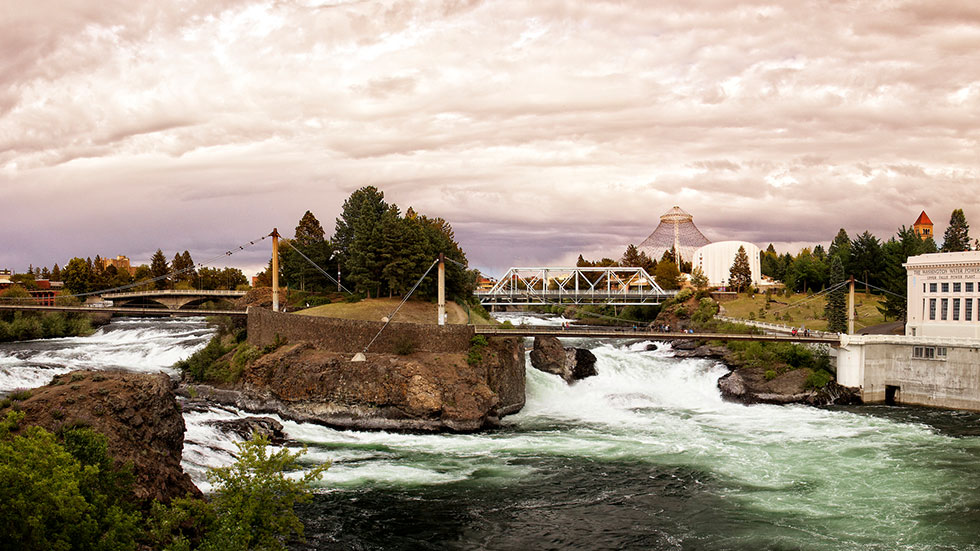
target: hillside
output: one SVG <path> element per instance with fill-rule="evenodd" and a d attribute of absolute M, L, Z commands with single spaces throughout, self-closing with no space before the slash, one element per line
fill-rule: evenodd
<path fill-rule="evenodd" d="M 401 298 L 390 298 L 365 299 L 355 303 L 340 302 L 315 307 L 294 312 L 303 315 L 374 321 L 379 321 L 384 317 L 389 316 L 401 302 Z M 397 322 L 435 323 L 437 316 L 437 304 L 430 302 L 409 300 L 401 308 L 392 321 Z M 447 302 L 447 323 L 454 324 L 464 324 L 487 325 L 496 323 L 483 317 L 479 313 L 472 311 L 467 316 L 467 310 L 454 302 Z"/>
<path fill-rule="evenodd" d="M 773 296 L 767 307 L 765 294 L 756 294 L 753 298 L 743 293 L 735 300 L 722 303 L 723 314 L 732 317 L 781 324 L 789 326 L 803 326 L 815 330 L 825 330 L 828 322 L 824 319 L 825 297 L 821 296 L 816 297 L 799 293 L 788 296 Z M 855 329 L 859 330 L 863 328 L 880 324 L 887 321 L 876 307 L 884 300 L 878 295 L 869 295 L 859 291 L 855 296 Z"/>

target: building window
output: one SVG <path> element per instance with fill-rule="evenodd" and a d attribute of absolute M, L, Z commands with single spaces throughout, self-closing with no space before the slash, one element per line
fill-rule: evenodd
<path fill-rule="evenodd" d="M 924 356 L 924 347 L 919 346 L 915 346 L 914 348 L 913 346 L 913 357 L 916 358 L 923 358 Z"/>
<path fill-rule="evenodd" d="M 947 356 L 947 348 L 945 347 L 937 347 L 936 350 L 936 357 L 939 358 L 946 358 Z"/>
<path fill-rule="evenodd" d="M 965 308 L 964 313 L 964 321 L 973 321 L 973 307 L 974 299 L 970 298 L 966 298 L 964 304 Z"/>
<path fill-rule="evenodd" d="M 960 293 L 961 291 L 961 283 L 959 282 L 955 282 L 951 285 L 953 285 L 953 292 L 956 293 Z"/>
<path fill-rule="evenodd" d="M 933 293 L 937 292 L 937 284 L 935 283 L 930 283 L 929 285 L 930 289 L 928 290 Z"/>
<path fill-rule="evenodd" d="M 937 299 L 933 298 L 929 300 L 929 320 L 936 320 L 936 313 Z"/>
<path fill-rule="evenodd" d="M 949 291 L 949 283 L 942 283 L 941 286 L 941 291 L 944 293 L 948 293 Z"/>
<path fill-rule="evenodd" d="M 974 292 L 974 283 L 972 282 L 966 282 L 965 285 L 965 292 L 970 293 Z"/>
<path fill-rule="evenodd" d="M 926 359 L 936 359 L 937 357 L 944 358 L 946 357 L 946 348 L 944 347 L 914 346 L 913 349 L 913 358 Z"/>
<path fill-rule="evenodd" d="M 944 298 L 941 299 L 940 314 L 940 319 L 945 322 L 948 318 L 948 307 L 949 299 Z"/>
<path fill-rule="evenodd" d="M 953 304 L 952 321 L 959 321 L 960 307 L 960 298 L 953 298 Z"/>

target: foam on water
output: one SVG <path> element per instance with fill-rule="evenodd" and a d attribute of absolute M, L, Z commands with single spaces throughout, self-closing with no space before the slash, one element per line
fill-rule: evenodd
<path fill-rule="evenodd" d="M 670 346 L 652 341 L 618 345 L 582 340 L 596 354 L 598 375 L 568 386 L 558 377 L 527 368 L 527 404 L 521 413 L 504 418 L 501 429 L 473 434 L 404 434 L 338 430 L 280 419 L 292 450 L 310 446 L 302 465 L 333 462 L 320 484 L 326 489 L 352 490 L 406 488 L 412 492 L 458 484 L 478 484 L 484 487 L 529 487 L 548 476 L 547 465 L 597 463 L 648 465 L 651 472 L 699 473 L 698 491 L 711 492 L 732 509 L 726 516 L 754 527 L 713 533 L 710 525 L 694 530 L 722 548 L 764 548 L 779 540 L 789 548 L 840 549 L 851 548 L 890 549 L 899 546 L 911 549 L 972 548 L 941 519 L 976 514 L 976 493 L 980 488 L 980 438 L 949 438 L 927 425 L 881 416 L 799 406 L 743 405 L 722 401 L 716 382 L 728 369 L 710 360 L 672 358 Z M 133 321 L 114 322 L 91 337 L 0 345 L 0 392 L 47 383 L 51 375 L 79 367 L 168 371 L 171 364 L 205 345 L 211 333 L 201 320 Z M 232 464 L 240 437 L 210 426 L 211 421 L 241 418 L 241 411 L 216 407 L 202 413 L 187 412 L 183 466 L 201 488 L 208 491 L 207 468 Z M 544 322 L 556 325 L 563 321 L 552 317 Z M 542 317 L 522 321 L 540 323 Z"/>

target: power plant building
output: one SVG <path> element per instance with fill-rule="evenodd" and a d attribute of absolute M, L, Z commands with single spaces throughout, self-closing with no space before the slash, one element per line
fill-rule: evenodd
<path fill-rule="evenodd" d="M 640 251 L 644 252 L 653 260 L 660 261 L 666 251 L 676 250 L 683 261 L 691 261 L 696 250 L 711 242 L 699 231 L 693 222 L 693 216 L 676 206 L 675 206 L 660 217 L 660 222 L 656 229 L 637 247 Z"/>
<path fill-rule="evenodd" d="M 723 241 L 706 245 L 696 250 L 692 257 L 692 269 L 700 267 L 704 274 L 708 278 L 710 286 L 717 287 L 727 286 L 730 275 L 730 271 L 740 246 L 745 248 L 752 277 L 752 284 L 757 287 L 761 284 L 760 248 L 751 243 L 742 241 Z"/>
<path fill-rule="evenodd" d="M 910 257 L 904 265 L 907 271 L 907 315 L 906 334 L 910 336 L 931 337 L 946 337 L 980 339 L 980 250 L 965 252 L 935 253 Z"/>

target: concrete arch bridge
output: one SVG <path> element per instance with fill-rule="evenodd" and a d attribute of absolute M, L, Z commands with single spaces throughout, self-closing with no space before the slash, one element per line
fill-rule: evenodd
<path fill-rule="evenodd" d="M 207 302 L 219 300 L 226 300 L 230 301 L 244 296 L 247 291 L 227 290 L 153 290 L 147 291 L 116 293 L 109 293 L 101 295 L 103 300 L 112 301 L 114 307 L 149 307 L 164 308 L 170 310 L 179 310 L 200 305 Z"/>

